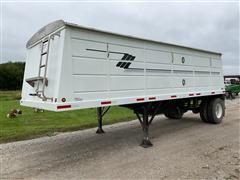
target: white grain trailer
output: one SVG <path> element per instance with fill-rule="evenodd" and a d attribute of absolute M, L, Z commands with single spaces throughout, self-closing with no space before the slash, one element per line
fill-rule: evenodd
<path fill-rule="evenodd" d="M 162 113 L 169 118 L 180 119 L 186 111 L 190 110 L 194 113 L 200 113 L 201 119 L 205 122 L 219 124 L 222 120 L 225 112 L 224 97 L 224 83 L 222 69 L 222 62 L 220 53 L 176 45 L 130 36 L 84 27 L 59 20 L 47 25 L 39 30 L 27 43 L 27 55 L 22 94 L 21 105 L 53 111 L 63 111 L 97 107 L 98 111 L 98 120 L 99 124 L 98 133 L 103 132 L 102 127 L 102 118 L 108 109 L 103 107 L 117 106 L 123 106 L 132 109 L 137 116 L 142 126 L 144 134 L 143 140 L 141 146 L 147 147 L 152 145 L 148 137 L 148 128 L 156 114 Z"/>

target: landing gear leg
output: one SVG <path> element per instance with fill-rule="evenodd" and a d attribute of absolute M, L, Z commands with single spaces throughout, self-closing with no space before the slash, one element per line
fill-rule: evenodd
<path fill-rule="evenodd" d="M 145 148 L 147 148 L 153 146 L 153 145 L 149 139 L 149 135 L 148 131 L 149 127 L 148 115 L 148 111 L 147 107 L 144 107 L 144 110 L 142 119 L 142 123 L 141 123 L 143 131 L 143 139 L 140 145 L 141 146 Z"/>
<path fill-rule="evenodd" d="M 98 107 L 97 110 L 98 125 L 98 129 L 97 129 L 96 133 L 99 134 L 105 133 L 102 128 L 102 116 L 103 118 L 102 113 L 102 107 Z"/>
<path fill-rule="evenodd" d="M 163 105 L 160 103 L 156 104 L 149 103 L 147 103 L 140 106 L 136 106 L 134 110 L 134 112 L 136 115 L 142 127 L 143 133 L 143 139 L 140 145 L 141 146 L 145 148 L 147 148 L 153 146 L 153 145 L 149 139 L 149 126 L 152 122 L 154 118 L 159 111 L 161 105 Z M 142 114 L 142 117 L 139 115 Z M 149 119 L 149 115 L 151 115 L 150 117 Z"/>
<path fill-rule="evenodd" d="M 98 128 L 96 132 L 98 134 L 100 134 L 105 133 L 102 128 L 102 124 L 103 116 L 107 113 L 110 108 L 110 106 L 105 109 L 105 107 L 101 108 L 103 107 L 98 107 L 97 110 L 98 124 Z"/>

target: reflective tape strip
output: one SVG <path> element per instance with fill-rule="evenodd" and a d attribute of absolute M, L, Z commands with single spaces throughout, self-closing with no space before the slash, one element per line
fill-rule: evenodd
<path fill-rule="evenodd" d="M 111 101 L 104 101 L 100 103 L 102 104 L 101 105 L 111 104 Z"/>
<path fill-rule="evenodd" d="M 56 109 L 60 109 L 71 108 L 71 105 L 61 105 L 56 107 L 58 108 Z"/>
<path fill-rule="evenodd" d="M 149 100 L 156 100 L 156 97 L 149 97 Z"/>

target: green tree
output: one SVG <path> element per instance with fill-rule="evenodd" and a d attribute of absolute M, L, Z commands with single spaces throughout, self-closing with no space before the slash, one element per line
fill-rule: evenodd
<path fill-rule="evenodd" d="M 22 88 L 23 77 L 24 73 L 25 63 L 23 62 L 7 62 L 9 63 L 0 64 L 0 90 L 18 90 Z"/>

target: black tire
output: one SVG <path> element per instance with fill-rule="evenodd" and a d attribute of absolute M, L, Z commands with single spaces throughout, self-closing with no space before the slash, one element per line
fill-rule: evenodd
<path fill-rule="evenodd" d="M 235 100 L 236 96 L 238 96 L 238 93 L 234 92 L 235 93 L 232 93 Z"/>
<path fill-rule="evenodd" d="M 227 99 L 230 99 L 230 93 L 228 92 L 225 93 Z"/>
<path fill-rule="evenodd" d="M 223 118 L 225 114 L 225 107 L 224 100 L 223 100 L 219 98 L 215 98 L 211 100 L 208 104 L 207 113 L 207 117 L 209 122 L 214 124 L 218 124 L 221 123 Z"/>
<path fill-rule="evenodd" d="M 203 103 L 200 108 L 200 116 L 202 121 L 206 123 L 209 123 L 207 112 L 208 106 L 208 102 L 203 102 Z"/>
<path fill-rule="evenodd" d="M 197 109 L 193 109 L 192 112 L 192 113 L 197 114 L 200 112 L 200 108 L 195 108 Z"/>
<path fill-rule="evenodd" d="M 181 119 L 183 115 L 184 114 L 178 114 L 168 113 L 163 114 L 169 119 Z"/>
<path fill-rule="evenodd" d="M 167 118 L 172 119 L 181 119 L 183 115 L 183 113 L 179 107 L 174 108 L 176 109 L 172 109 L 172 111 L 166 112 L 164 114 Z"/>

